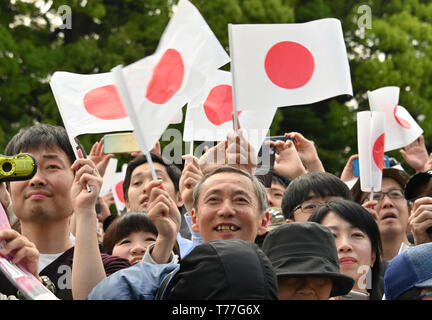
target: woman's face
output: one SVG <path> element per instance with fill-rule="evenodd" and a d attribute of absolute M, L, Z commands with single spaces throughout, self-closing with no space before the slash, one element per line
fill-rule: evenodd
<path fill-rule="evenodd" d="M 118 256 L 129 260 L 131 264 L 134 264 L 141 261 L 149 245 L 153 244 L 156 240 L 156 235 L 150 232 L 138 231 L 130 234 L 126 237 L 117 242 L 113 248 L 112 255 Z"/>
<path fill-rule="evenodd" d="M 331 211 L 330 211 L 321 222 L 321 224 L 329 228 L 332 232 L 334 236 L 338 253 L 339 263 L 341 272 L 346 275 L 351 276 L 355 281 L 353 289 L 364 291 L 367 289 L 367 283 L 370 283 L 366 277 L 370 268 L 373 266 L 376 258 L 376 253 L 372 251 L 372 246 L 371 241 L 367 234 L 347 221 L 337 214 Z"/>

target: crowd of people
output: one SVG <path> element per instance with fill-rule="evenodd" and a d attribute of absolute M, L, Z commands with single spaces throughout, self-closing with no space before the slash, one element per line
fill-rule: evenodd
<path fill-rule="evenodd" d="M 13 257 L 12 261 L 23 266 L 60 299 L 117 300 L 240 299 L 275 300 L 369 300 L 428 299 L 432 297 L 432 195 L 429 185 L 432 175 L 432 165 L 422 136 L 401 150 L 404 160 L 416 173 L 410 176 L 400 164 L 383 169 L 381 190 L 372 194 L 361 191 L 359 178 L 354 176 L 352 161 L 358 156 L 349 157 L 340 177 L 326 171 L 313 142 L 297 132 L 285 133 L 291 139 L 267 142 L 276 152 L 270 185 L 265 186 L 261 177 L 255 174 L 258 165 L 257 153 L 240 131 L 232 131 L 226 140 L 205 151 L 201 157 L 185 155 L 183 169 L 163 158 L 158 147 L 152 149 L 151 160 L 141 153 L 134 154 L 127 166 L 123 187 L 126 208 L 121 212 L 111 212 L 112 198 L 99 196 L 108 160 L 115 155 L 103 153 L 103 140 L 96 142 L 86 158 L 79 150 L 77 160 L 64 127 L 44 124 L 36 124 L 18 132 L 7 145 L 4 154 L 31 153 L 37 162 L 37 172 L 27 180 L 0 182 L 0 200 L 12 228 L 0 230 L 0 255 Z M 0 299 L 23 299 L 16 286 L 0 272 Z M 222 150 L 224 161 L 216 159 Z"/>

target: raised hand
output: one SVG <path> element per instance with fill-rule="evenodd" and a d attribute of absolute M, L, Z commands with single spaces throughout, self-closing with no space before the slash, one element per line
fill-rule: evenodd
<path fill-rule="evenodd" d="M 280 140 L 276 141 L 269 141 L 268 143 L 275 148 L 276 153 L 275 158 L 274 166 L 273 170 L 277 173 L 283 176 L 287 177 L 292 180 L 301 175 L 307 172 L 303 165 L 301 160 L 295 147 L 292 141 L 289 140 L 285 141 Z"/>
<path fill-rule="evenodd" d="M 407 164 L 417 172 L 423 171 L 426 164 L 429 158 L 428 153 L 426 147 L 424 143 L 424 138 L 422 134 L 420 137 L 410 144 L 401 149 L 400 152 Z"/>
<path fill-rule="evenodd" d="M 309 172 L 326 172 L 319 157 L 313 141 L 306 139 L 301 133 L 295 132 L 291 132 L 289 133 L 285 133 L 285 136 L 289 136 L 293 139 L 295 147 L 303 164 Z"/>
<path fill-rule="evenodd" d="M 193 201 L 192 196 L 194 187 L 200 180 L 204 176 L 200 168 L 199 163 L 197 158 L 190 155 L 186 155 L 182 157 L 185 159 L 185 163 L 183 171 L 180 179 L 179 186 L 181 197 L 188 212 L 192 212 L 191 211 L 193 205 Z"/>

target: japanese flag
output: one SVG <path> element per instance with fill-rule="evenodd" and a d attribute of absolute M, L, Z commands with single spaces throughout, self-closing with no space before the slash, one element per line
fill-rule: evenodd
<path fill-rule="evenodd" d="M 183 141 L 219 141 L 224 140 L 229 132 L 233 131 L 232 114 L 233 110 L 232 87 L 232 77 L 230 72 L 217 70 L 207 76 L 206 81 L 199 92 L 192 101 L 188 103 L 186 114 L 183 137 Z M 272 107 L 258 110 L 246 110 L 237 112 L 239 122 L 246 138 L 255 148 L 255 151 L 259 149 L 270 127 L 277 108 Z"/>
<path fill-rule="evenodd" d="M 78 74 L 66 72 L 55 72 L 51 78 L 50 85 L 65 127 L 70 137 L 76 137 L 82 134 L 121 131 L 132 131 L 133 127 L 128 117 L 127 111 L 124 107 L 117 90 L 111 73 L 106 73 L 87 75 Z"/>
<path fill-rule="evenodd" d="M 365 192 L 376 191 L 380 191 L 381 189 L 383 164 L 384 164 L 385 125 L 384 121 L 385 113 L 378 111 L 365 111 L 357 113 L 357 126 L 358 148 L 361 190 Z"/>
<path fill-rule="evenodd" d="M 239 110 L 262 108 L 266 106 L 286 106 L 308 104 L 343 94 L 353 95 L 349 66 L 341 24 L 339 20 L 331 18 L 304 23 L 292 24 L 259 24 L 229 25 L 230 54 L 232 59 L 231 70 L 233 74 L 234 100 L 236 105 Z"/>
<path fill-rule="evenodd" d="M 132 131 L 133 127 L 126 110 L 120 98 L 111 73 L 106 73 L 87 75 L 58 71 L 53 74 L 50 81 L 50 85 L 65 127 L 68 133 L 72 138 L 84 134 L 108 132 Z M 143 93 L 143 88 L 136 85 L 131 87 L 130 93 L 133 98 L 138 99 Z M 172 123 L 182 123 L 182 114 L 181 109 L 172 120 Z M 151 63 L 150 59 L 145 58 L 139 61 L 142 65 Z"/>
<path fill-rule="evenodd" d="M 111 190 L 113 190 L 113 194 L 115 205 L 117 209 L 118 213 L 121 213 L 126 207 L 123 190 L 123 183 L 125 178 L 126 172 L 127 164 L 124 164 L 121 171 L 114 174 L 112 181 L 112 185 Z"/>
<path fill-rule="evenodd" d="M 373 91 L 368 91 L 368 97 L 371 111 L 381 111 L 385 113 L 385 121 L 386 135 L 387 137 L 384 151 L 389 151 L 401 148 L 411 143 L 419 137 L 423 133 L 422 129 L 412 117 L 406 109 L 398 104 L 400 90 L 399 87 L 391 86 L 377 89 Z"/>
<path fill-rule="evenodd" d="M 122 75 L 128 92 L 135 86 L 145 88 L 143 94 L 138 97 L 130 96 L 131 104 L 125 103 L 126 108 L 131 116 L 138 143 L 143 139 L 146 147 L 153 146 L 160 137 L 174 117 L 186 103 L 190 101 L 203 84 L 205 74 L 217 69 L 231 60 L 197 9 L 188 0 L 180 0 L 175 12 L 162 36 L 156 52 L 148 58 L 153 63 L 149 64 L 139 61 L 121 70 L 112 70 L 121 79 Z M 127 93 L 124 89 L 121 93 L 123 103 Z"/>

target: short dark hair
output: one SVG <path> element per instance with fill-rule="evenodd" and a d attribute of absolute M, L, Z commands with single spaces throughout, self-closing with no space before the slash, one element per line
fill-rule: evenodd
<path fill-rule="evenodd" d="M 378 300 L 382 298 L 382 280 L 380 274 L 380 264 L 381 266 L 380 258 L 382 251 L 382 243 L 378 226 L 371 214 L 359 204 L 351 200 L 338 199 L 340 200 L 333 200 L 322 206 L 314 213 L 310 217 L 308 221 L 319 223 L 323 223 L 322 222 L 329 212 L 333 212 L 356 228 L 366 233 L 370 240 L 372 250 L 376 255 L 376 259 L 372 268 L 372 288 L 368 290 L 371 296 L 371 299 Z"/>
<path fill-rule="evenodd" d="M 147 212 L 131 211 L 116 217 L 109 226 L 104 234 L 102 246 L 102 252 L 112 255 L 113 248 L 117 243 L 128 236 L 132 233 L 137 232 L 148 232 L 154 234 L 156 238 L 158 235 L 157 229 L 152 220 L 148 217 Z M 177 240 L 174 246 L 173 251 L 180 259 L 180 248 Z"/>
<path fill-rule="evenodd" d="M 179 183 L 181 175 L 181 171 L 175 164 L 171 164 L 164 158 L 153 153 L 151 153 L 151 158 L 153 162 L 159 163 L 163 165 L 166 169 L 169 176 L 175 187 L 175 191 L 179 191 Z M 139 166 L 148 162 L 146 155 L 140 155 L 130 161 L 127 166 L 125 177 L 123 185 L 123 189 L 124 199 L 128 201 L 128 191 L 130 186 L 132 174 L 135 168 Z"/>
<path fill-rule="evenodd" d="M 294 208 L 310 198 L 309 194 L 312 192 L 315 196 L 325 197 L 330 196 L 338 196 L 348 200 L 352 200 L 352 195 L 347 185 L 335 175 L 327 172 L 309 172 L 298 177 L 291 181 L 284 193 L 281 206 L 282 206 L 282 211 L 285 219 L 289 219 L 294 220 Z"/>
<path fill-rule="evenodd" d="M 121 216 L 117 216 L 107 229 L 103 237 L 102 252 L 109 254 L 112 254 L 113 249 L 116 244 L 123 239 L 129 235 L 134 232 L 140 232 L 140 231 L 152 233 L 157 238 L 158 232 L 154 224 L 147 215 L 146 213 L 142 212 L 128 212 Z"/>
<path fill-rule="evenodd" d="M 33 126 L 21 129 L 8 143 L 5 149 L 5 155 L 14 155 L 23 152 L 27 152 L 32 149 L 39 148 L 43 148 L 58 147 L 63 150 L 69 159 L 71 164 L 76 160 L 74 152 L 67 133 L 64 127 L 47 124 L 38 123 Z"/>

